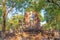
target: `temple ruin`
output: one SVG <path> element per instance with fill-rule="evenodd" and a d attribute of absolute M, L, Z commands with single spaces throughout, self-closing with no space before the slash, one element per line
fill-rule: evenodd
<path fill-rule="evenodd" d="M 38 31 L 36 30 L 40 29 L 40 21 L 38 15 L 38 13 L 30 11 L 31 12 L 26 12 L 24 16 L 24 23 L 25 27 L 24 25 L 25 29 L 24 32 L 25 30 L 28 31 L 36 31 L 34 30 Z"/>

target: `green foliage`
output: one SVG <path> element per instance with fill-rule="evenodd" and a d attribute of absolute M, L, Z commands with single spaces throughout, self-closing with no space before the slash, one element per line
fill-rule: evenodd
<path fill-rule="evenodd" d="M 38 13 L 39 20 L 42 22 L 43 20 L 44 22 L 44 20 L 40 13 Z"/>
<path fill-rule="evenodd" d="M 18 25 L 20 19 L 22 22 L 23 16 L 24 15 L 20 15 L 19 14 L 15 15 L 11 18 L 8 20 L 9 24 L 13 23 L 12 24 L 14 29 L 15 29 L 19 26 Z"/>
<path fill-rule="evenodd" d="M 48 28 L 52 27 L 60 30 L 60 22 L 59 24 L 60 20 L 60 15 L 59 17 L 60 13 L 59 9 L 60 10 L 59 6 L 60 4 L 59 5 L 60 1 L 60 0 L 53 0 L 53 3 L 52 0 L 48 1 L 50 2 L 46 1 L 45 0 L 45 5 L 43 6 L 43 10 L 44 9 L 46 13 L 44 14 L 46 22 L 47 22 L 47 25 L 44 25 Z"/>
<path fill-rule="evenodd" d="M 2 8 L 0 6 L 0 23 L 2 23 Z"/>
<path fill-rule="evenodd" d="M 2 15 L 2 8 L 0 6 L 0 18 Z"/>
<path fill-rule="evenodd" d="M 52 6 L 54 5 L 49 5 L 51 6 L 47 6 L 49 7 L 45 9 L 46 11 L 45 15 L 45 19 L 49 26 L 50 27 L 54 27 L 52 28 L 56 27 L 54 28 L 59 29 L 59 27 L 60 23 L 59 25 L 60 18 L 59 14 L 60 16 L 60 11 L 58 10 L 60 10 L 56 5 Z M 57 27 L 57 25 L 58 25 L 58 26 Z"/>
<path fill-rule="evenodd" d="M 45 0 L 36 0 L 38 1 L 34 0 L 31 0 L 27 3 L 29 3 L 28 9 L 27 7 L 26 10 L 30 9 L 28 10 L 33 11 L 40 12 L 40 11 L 43 7 L 45 3 Z"/>

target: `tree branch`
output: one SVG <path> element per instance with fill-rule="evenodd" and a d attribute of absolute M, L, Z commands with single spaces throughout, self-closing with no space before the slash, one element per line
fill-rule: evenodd
<path fill-rule="evenodd" d="M 48 0 L 46 1 L 54 4 L 58 6 L 59 8 L 60 6 L 56 1 L 52 0 Z"/>
<path fill-rule="evenodd" d="M 52 0 L 52 3 L 55 4 L 60 7 L 60 5 L 56 2 L 53 1 L 55 0 Z"/>
<path fill-rule="evenodd" d="M 12 7 L 8 10 L 7 14 L 8 16 L 9 12 L 13 9 Z"/>
<path fill-rule="evenodd" d="M 8 15 L 10 11 L 14 8 L 14 3 L 13 3 L 11 8 L 8 10 L 7 15 Z"/>

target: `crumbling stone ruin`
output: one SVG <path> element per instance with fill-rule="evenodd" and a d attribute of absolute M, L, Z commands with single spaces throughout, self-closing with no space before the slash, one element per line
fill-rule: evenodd
<path fill-rule="evenodd" d="M 36 30 L 40 28 L 40 21 L 38 15 L 38 13 L 34 12 L 30 11 L 32 12 L 26 12 L 24 16 L 24 22 L 25 28 L 33 31 L 32 29 L 36 29 Z"/>

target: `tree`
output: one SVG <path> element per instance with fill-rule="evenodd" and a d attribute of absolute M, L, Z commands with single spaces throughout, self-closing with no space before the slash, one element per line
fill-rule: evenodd
<path fill-rule="evenodd" d="M 45 7 L 45 12 L 46 10 L 45 17 L 46 22 L 47 20 L 48 25 L 51 25 L 48 27 L 54 27 L 52 28 L 56 27 L 56 29 L 59 29 L 59 25 L 60 27 L 59 23 L 60 17 L 59 19 L 60 15 L 59 17 L 60 13 L 59 9 L 60 11 L 59 6 L 59 2 L 57 1 L 60 1 L 60 0 L 51 0 L 47 1 L 48 3 L 47 7 Z M 57 27 L 57 25 L 58 25 L 58 26 Z"/>
<path fill-rule="evenodd" d="M 5 3 L 6 5 L 6 0 L 3 0 L 2 6 L 3 14 L 3 25 L 2 29 L 3 33 L 3 37 L 5 38 L 5 34 L 6 22 L 6 8 Z"/>
<path fill-rule="evenodd" d="M 20 23 L 19 20 L 21 20 L 21 26 L 23 23 L 22 24 L 23 20 L 23 15 L 19 14 L 21 15 L 17 14 L 15 15 L 14 15 L 7 21 L 11 24 L 12 22 L 13 27 L 16 31 L 19 29 L 20 25 L 18 24 Z M 17 30 L 16 30 L 16 29 L 17 29 Z"/>
<path fill-rule="evenodd" d="M 13 9 L 16 8 L 16 11 L 20 11 L 20 9 L 22 6 L 22 4 L 26 1 L 24 0 L 16 0 L 18 1 L 14 0 L 0 0 L 0 5 L 2 5 L 3 15 L 3 29 L 2 29 L 5 34 L 6 22 L 7 15 L 11 12 L 12 12 Z"/>
<path fill-rule="evenodd" d="M 6 28 L 6 19 L 9 12 L 12 10 L 12 8 L 14 8 L 14 6 L 16 7 L 17 5 L 16 6 L 14 5 L 14 1 L 15 1 L 16 4 L 16 1 L 14 0 L 13 1 L 11 0 L 9 1 L 8 0 L 3 0 L 3 1 L 1 0 L 2 3 L 1 4 L 2 5 L 2 10 L 3 10 L 3 27 L 2 27 L 2 31 L 3 31 L 3 37 L 5 37 L 5 31 L 6 29 L 5 28 Z M 7 8 L 11 7 L 10 10 L 6 10 Z M 12 4 L 8 4 L 10 1 Z M 17 4 L 19 1 L 17 1 Z M 6 8 L 6 7 L 8 7 Z M 12 1 L 12 2 L 11 1 Z"/>

